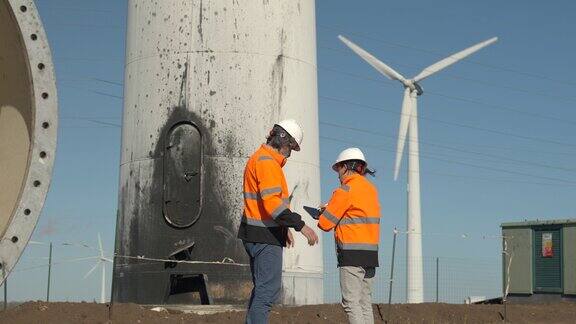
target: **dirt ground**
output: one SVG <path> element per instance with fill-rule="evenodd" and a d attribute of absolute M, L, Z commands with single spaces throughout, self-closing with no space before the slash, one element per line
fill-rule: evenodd
<path fill-rule="evenodd" d="M 504 309 L 502 305 L 461 305 L 428 303 L 416 305 L 398 304 L 390 308 L 391 320 L 387 323 L 503 323 Z M 59 302 L 55 303 L 35 302 L 28 302 L 4 311 L 0 311 L 0 323 L 109 323 L 109 314 L 107 305 L 92 303 L 71 303 Z M 242 323 L 244 318 L 244 312 L 229 312 L 203 316 L 172 311 L 154 311 L 135 304 L 115 304 L 112 313 L 112 322 L 117 323 Z M 507 305 L 507 314 L 508 322 L 515 323 L 576 323 L 576 303 L 554 303 L 552 304 L 522 305 Z M 346 323 L 346 317 L 340 305 L 330 304 L 297 307 L 277 307 L 273 309 L 270 323 Z M 388 316 L 388 305 L 374 305 L 375 323 L 384 323 Z M 380 317 L 379 312 L 383 315 L 384 320 Z"/>

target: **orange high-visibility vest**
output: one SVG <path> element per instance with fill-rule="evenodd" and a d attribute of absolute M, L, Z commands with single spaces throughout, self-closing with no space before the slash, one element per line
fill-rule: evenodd
<path fill-rule="evenodd" d="M 377 189 L 362 175 L 356 173 L 344 178 L 340 187 L 335 190 L 324 211 L 319 217 L 318 227 L 326 232 L 334 229 L 338 261 L 338 266 L 353 266 L 378 267 L 379 228 L 380 218 L 380 208 Z"/>
<path fill-rule="evenodd" d="M 289 192 L 282 168 L 286 162 L 286 158 L 268 145 L 263 145 L 249 158 L 244 173 L 243 192 L 244 198 L 244 211 L 239 230 L 238 237 L 244 241 L 279 245 L 285 246 L 287 231 L 287 226 L 295 227 L 298 231 L 304 224 L 298 216 L 283 216 L 295 221 L 287 225 L 284 220 L 280 221 L 279 216 L 289 208 Z"/>

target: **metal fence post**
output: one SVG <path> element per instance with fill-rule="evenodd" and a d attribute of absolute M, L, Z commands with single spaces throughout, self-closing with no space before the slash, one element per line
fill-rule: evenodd
<path fill-rule="evenodd" d="M 391 263 L 390 281 L 389 288 L 388 309 L 388 321 L 392 320 L 391 319 L 391 304 L 392 294 L 394 275 L 395 252 L 396 241 L 397 237 L 398 231 L 395 227 L 394 231 L 393 240 L 393 245 Z"/>
<path fill-rule="evenodd" d="M 440 302 L 439 301 L 439 257 L 437 257 L 436 260 L 436 303 Z"/>
<path fill-rule="evenodd" d="M 5 266 L 6 266 L 3 262 L 2 267 L 2 275 L 4 279 L 4 284 L 3 282 L 4 290 L 4 304 L 3 306 L 4 312 L 7 308 L 7 282 L 6 271 Z"/>
<path fill-rule="evenodd" d="M 51 277 L 52 256 L 52 252 L 53 246 L 52 242 L 50 242 L 49 249 L 49 256 L 48 263 L 49 261 L 48 268 L 47 289 L 47 292 L 46 301 L 49 302 L 50 291 Z"/>
<path fill-rule="evenodd" d="M 115 272 L 115 268 L 117 260 L 117 256 L 115 251 L 113 251 L 112 266 L 112 271 L 111 277 L 112 281 L 111 288 L 110 302 L 108 306 L 108 319 L 112 324 L 113 322 L 113 309 L 115 300 L 114 296 L 115 288 L 115 283 L 116 281 L 114 277 Z"/>
<path fill-rule="evenodd" d="M 508 323 L 507 314 L 507 298 L 509 290 L 510 275 L 509 270 L 510 272 L 511 256 L 508 250 L 508 244 L 507 239 L 504 235 L 502 238 L 503 242 L 503 257 L 505 273 L 504 279 L 505 281 L 505 286 L 502 301 L 504 310 L 503 321 Z"/>

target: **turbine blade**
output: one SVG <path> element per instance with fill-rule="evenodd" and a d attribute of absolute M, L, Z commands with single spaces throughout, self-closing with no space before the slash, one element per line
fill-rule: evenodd
<path fill-rule="evenodd" d="M 43 242 L 34 241 L 30 240 L 29 242 L 28 240 L 28 244 L 43 245 L 49 245 Z"/>
<path fill-rule="evenodd" d="M 401 82 L 405 85 L 408 83 L 405 77 L 384 63 L 379 60 L 375 57 L 346 38 L 339 34 L 338 38 L 346 45 L 358 55 L 367 62 L 374 68 L 389 78 L 393 80 L 397 80 Z"/>
<path fill-rule="evenodd" d="M 401 115 L 397 145 L 396 157 L 394 173 L 394 180 L 397 180 L 401 162 L 407 135 L 410 118 L 412 110 L 412 99 L 410 96 L 411 90 L 407 86 L 405 89 Z"/>
<path fill-rule="evenodd" d="M 87 248 L 96 251 L 99 249 L 95 248 L 83 243 L 65 242 L 63 243 L 61 243 L 61 245 L 66 246 L 73 246 Z"/>
<path fill-rule="evenodd" d="M 479 50 L 497 41 L 498 40 L 497 36 L 490 39 L 479 43 L 459 52 L 452 55 L 426 68 L 413 78 L 414 81 L 417 82 L 457 62 Z"/>
<path fill-rule="evenodd" d="M 100 264 L 102 262 L 98 261 L 94 266 L 92 269 L 85 274 L 84 279 L 88 278 L 92 273 Z"/>
<path fill-rule="evenodd" d="M 94 259 L 98 259 L 101 258 L 97 256 L 94 256 L 90 257 L 85 257 L 79 258 L 67 259 L 59 262 L 74 262 L 88 260 Z"/>
<path fill-rule="evenodd" d="M 103 248 L 102 243 L 101 236 L 99 232 L 98 233 L 98 238 L 99 250 L 101 258 L 105 257 L 104 256 Z"/>

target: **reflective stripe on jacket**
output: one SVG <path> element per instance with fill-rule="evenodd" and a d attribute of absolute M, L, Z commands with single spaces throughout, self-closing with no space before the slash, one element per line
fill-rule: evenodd
<path fill-rule="evenodd" d="M 363 175 L 354 174 L 344 178 L 341 186 L 334 191 L 331 198 L 319 219 L 318 227 L 326 232 L 334 229 L 337 248 L 338 266 L 355 266 L 378 267 L 378 256 L 380 209 L 377 190 Z"/>
<path fill-rule="evenodd" d="M 277 218 L 289 209 L 289 193 L 282 168 L 286 162 L 286 158 L 268 145 L 262 145 L 249 159 L 245 168 L 243 185 L 244 209 L 238 235 L 240 239 L 250 242 L 263 243 L 285 246 L 287 230 L 282 222 Z"/>

